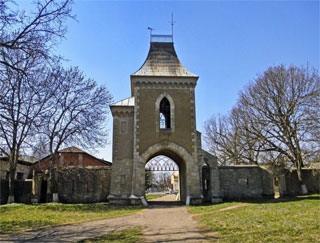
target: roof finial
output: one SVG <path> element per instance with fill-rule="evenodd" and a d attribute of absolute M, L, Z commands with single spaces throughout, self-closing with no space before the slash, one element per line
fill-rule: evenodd
<path fill-rule="evenodd" d="M 149 32 L 150 30 L 150 43 L 152 39 L 152 32 L 153 28 L 149 27 L 148 28 Z"/>
<path fill-rule="evenodd" d="M 175 22 L 173 18 L 173 12 L 171 15 L 171 21 L 169 23 L 171 24 L 172 32 L 172 42 L 173 40 L 173 27 Z"/>

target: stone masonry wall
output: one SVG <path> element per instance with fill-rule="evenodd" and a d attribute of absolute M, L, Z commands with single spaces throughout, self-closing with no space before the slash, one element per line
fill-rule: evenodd
<path fill-rule="evenodd" d="M 306 186 L 309 193 L 320 193 L 320 171 L 315 169 L 302 169 L 302 178 L 303 182 Z M 302 193 L 300 184 L 299 183 L 297 174 L 296 170 L 292 170 L 294 171 L 287 171 L 285 174 L 285 186 L 282 186 L 284 190 L 282 194 L 292 196 L 294 195 L 298 195 Z"/>
<path fill-rule="evenodd" d="M 258 198 L 264 198 L 262 197 L 270 198 L 274 198 L 273 179 L 272 175 L 265 170 L 257 166 L 220 166 L 219 169 L 220 189 L 224 199 L 228 200 L 230 199 L 237 200 L 241 199 Z"/>
<path fill-rule="evenodd" d="M 110 192 L 110 196 L 109 201 L 113 203 L 117 200 L 118 204 L 129 204 L 129 196 L 131 195 L 132 183 L 133 157 L 134 133 L 134 124 L 133 107 L 112 107 L 113 117 L 113 149 L 111 185 Z"/>
<path fill-rule="evenodd" d="M 106 167 L 98 168 L 95 167 L 91 168 L 70 168 L 63 170 L 58 170 L 58 193 L 60 202 L 65 203 L 90 203 L 106 201 L 109 194 L 110 187 L 111 169 Z"/>

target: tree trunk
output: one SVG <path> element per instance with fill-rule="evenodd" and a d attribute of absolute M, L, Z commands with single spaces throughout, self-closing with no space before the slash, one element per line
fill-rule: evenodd
<path fill-rule="evenodd" d="M 49 170 L 49 179 L 47 195 L 47 202 L 59 202 L 58 195 L 57 185 L 56 178 L 56 163 L 57 161 L 56 154 L 55 152 L 52 156 L 51 154 L 51 164 Z"/>
<path fill-rule="evenodd" d="M 55 170 L 54 168 L 50 168 L 49 171 L 48 189 L 47 192 L 47 202 L 59 202 L 58 195 L 57 184 L 55 176 Z"/>
<path fill-rule="evenodd" d="M 294 137 L 294 141 L 296 146 L 295 147 L 295 152 L 297 164 L 297 173 L 299 182 L 301 187 L 301 191 L 303 195 L 308 194 L 308 191 L 306 186 L 303 182 L 302 175 L 302 169 L 303 163 L 302 154 L 299 142 L 296 131 L 297 131 L 297 125 L 295 122 Z"/>
<path fill-rule="evenodd" d="M 298 165 L 297 168 L 297 173 L 299 184 L 301 188 L 301 191 L 303 195 L 308 194 L 308 191 L 306 186 L 303 182 L 302 178 L 302 174 L 301 165 Z"/>
<path fill-rule="evenodd" d="M 56 169 L 53 169 L 52 172 L 51 182 L 52 190 L 52 202 L 59 202 L 58 195 L 58 191 L 56 177 Z"/>
<path fill-rule="evenodd" d="M 9 191 L 8 198 L 7 202 L 8 204 L 13 203 L 15 202 L 14 193 L 14 184 L 15 180 L 16 164 L 15 157 L 16 157 L 14 152 L 10 154 L 9 161 L 9 176 L 8 187 Z"/>
<path fill-rule="evenodd" d="M 7 202 L 8 204 L 13 203 L 15 202 L 14 193 L 14 187 L 15 177 L 14 179 L 15 175 L 15 169 L 10 166 L 9 173 L 9 179 L 8 183 L 9 191 L 8 198 Z"/>

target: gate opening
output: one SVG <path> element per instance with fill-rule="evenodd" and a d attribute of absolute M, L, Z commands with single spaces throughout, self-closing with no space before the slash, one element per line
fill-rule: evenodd
<path fill-rule="evenodd" d="M 180 195 L 181 191 L 180 170 L 179 165 L 175 161 L 168 157 L 163 155 L 158 155 L 147 162 L 145 166 L 145 197 L 148 203 L 155 204 L 162 204 L 169 203 L 167 204 L 178 203 L 181 201 Z"/>

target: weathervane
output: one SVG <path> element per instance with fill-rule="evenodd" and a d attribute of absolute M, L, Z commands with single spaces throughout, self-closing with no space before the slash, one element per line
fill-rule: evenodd
<path fill-rule="evenodd" d="M 168 22 L 171 24 L 172 32 L 172 41 L 173 39 L 173 28 L 175 22 L 177 22 L 173 20 L 173 12 L 171 15 L 171 21 Z"/>

